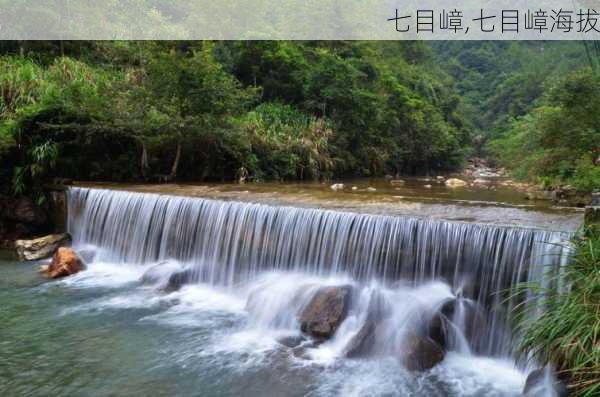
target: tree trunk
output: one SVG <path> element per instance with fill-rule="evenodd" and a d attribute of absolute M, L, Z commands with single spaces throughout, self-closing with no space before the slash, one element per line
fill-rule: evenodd
<path fill-rule="evenodd" d="M 177 174 L 177 171 L 181 155 L 181 151 L 182 149 L 180 141 L 179 143 L 178 141 L 176 155 L 172 166 L 170 176 L 169 174 L 169 178 L 172 182 L 174 180 Z"/>
<path fill-rule="evenodd" d="M 141 169 L 141 173 L 144 179 L 148 178 L 147 177 L 147 170 L 149 169 L 148 160 L 147 150 L 146 146 L 142 141 L 142 151 L 140 167 Z"/>

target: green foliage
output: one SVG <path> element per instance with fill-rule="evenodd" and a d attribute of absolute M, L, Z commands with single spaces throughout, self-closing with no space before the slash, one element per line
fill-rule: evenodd
<path fill-rule="evenodd" d="M 556 79 L 574 69 L 578 69 L 587 64 L 585 47 L 579 42 L 509 42 L 505 41 L 469 42 L 450 41 L 434 43 L 436 58 L 446 66 L 449 73 L 454 77 L 458 91 L 464 98 L 465 110 L 477 131 L 484 139 L 493 138 L 504 131 L 512 118 L 524 115 L 534 107 L 538 99 L 543 96 L 544 92 L 553 85 Z"/>
<path fill-rule="evenodd" d="M 12 191 L 17 194 L 32 194 L 42 198 L 41 192 L 44 181 L 54 175 L 59 165 L 66 162 L 59 162 L 61 152 L 69 138 L 68 134 L 79 127 L 90 124 L 95 119 L 102 120 L 105 108 L 110 104 L 108 89 L 114 78 L 113 74 L 93 68 L 82 62 L 67 58 L 59 57 L 46 67 L 21 57 L 2 57 L 5 72 L 0 78 L 0 83 L 2 87 L 0 129 L 1 140 L 0 155 L 4 161 L 14 162 L 14 173 L 2 175 L 3 180 L 12 179 Z"/>
<path fill-rule="evenodd" d="M 588 397 L 600 395 L 600 240 L 600 230 L 590 229 L 573 239 L 574 253 L 561 276 L 561 283 L 567 283 L 570 287 L 561 289 L 555 288 L 544 288 L 538 285 L 529 287 L 536 296 L 544 296 L 545 311 L 537 317 L 527 310 L 521 309 L 519 327 L 524 336 L 520 348 L 525 356 L 534 357 L 544 363 L 552 363 L 557 365 L 560 376 L 566 378 L 575 396 Z"/>
<path fill-rule="evenodd" d="M 540 182 L 547 186 L 569 184 L 582 191 L 591 191 L 600 189 L 600 169 L 595 163 L 600 155 L 600 92 L 600 76 L 594 73 L 588 68 L 570 74 L 558 85 L 552 88 L 544 99 L 544 104 L 534 109 L 525 116 L 512 120 L 510 128 L 501 136 L 490 143 L 490 148 L 502 164 L 512 169 L 517 178 Z"/>
<path fill-rule="evenodd" d="M 100 180 L 144 180 L 163 175 L 182 180 L 234 179 L 240 167 L 246 167 L 253 179 L 318 179 L 349 175 L 362 176 L 389 173 L 421 173 L 458 167 L 466 154 L 470 139 L 469 124 L 461 114 L 460 101 L 450 79 L 433 64 L 428 47 L 420 43 L 310 42 L 265 41 L 261 42 L 120 42 L 4 43 L 0 48 L 2 98 L 0 124 L 0 156 L 15 165 L 0 176 L 13 181 L 14 192 L 25 194 L 53 176 Z"/>
<path fill-rule="evenodd" d="M 600 189 L 600 166 L 594 164 L 594 159 L 588 155 L 583 155 L 575 164 L 575 170 L 570 182 L 577 189 L 583 191 L 594 191 Z"/>
<path fill-rule="evenodd" d="M 316 179 L 330 177 L 333 164 L 329 149 L 330 141 L 333 135 L 333 131 L 329 122 L 300 112 L 291 106 L 278 103 L 263 103 L 254 110 L 246 114 L 240 122 L 240 126 L 247 136 L 251 146 L 248 155 L 243 164 L 250 172 L 255 180 L 268 179 L 282 180 L 289 179 Z"/>

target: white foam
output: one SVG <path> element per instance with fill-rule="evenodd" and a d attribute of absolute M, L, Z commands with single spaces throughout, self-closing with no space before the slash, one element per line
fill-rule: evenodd
<path fill-rule="evenodd" d="M 140 266 L 119 263 L 99 262 L 93 262 L 86 265 L 85 270 L 71 276 L 62 279 L 58 282 L 66 286 L 73 288 L 118 288 L 122 287 L 126 284 L 132 283 L 138 281 L 145 268 Z"/>
<path fill-rule="evenodd" d="M 525 383 L 526 375 L 518 369 L 512 360 L 466 355 L 453 352 L 449 352 L 442 363 L 433 369 L 432 373 L 437 374 L 450 385 L 457 395 L 478 396 L 485 391 L 487 396 L 517 396 L 521 394 Z"/>
<path fill-rule="evenodd" d="M 163 295 L 162 300 L 173 302 L 175 303 L 165 311 L 154 315 L 143 317 L 140 321 L 155 321 L 165 324 L 174 326 L 195 327 L 201 325 L 208 325 L 208 323 L 220 323 L 219 316 L 228 315 L 235 315 L 240 316 L 245 315 L 245 300 L 224 290 L 202 284 L 185 286 L 178 291 Z"/>

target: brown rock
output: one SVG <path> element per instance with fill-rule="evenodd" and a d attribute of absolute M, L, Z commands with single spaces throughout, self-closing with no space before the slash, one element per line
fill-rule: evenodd
<path fill-rule="evenodd" d="M 40 268 L 40 272 L 46 273 L 47 277 L 52 279 L 59 278 L 77 273 L 83 269 L 83 265 L 80 259 L 75 252 L 75 251 L 70 248 L 64 247 L 60 247 L 54 255 L 50 264 Z"/>
<path fill-rule="evenodd" d="M 299 320 L 302 332 L 317 338 L 330 338 L 335 332 L 346 316 L 349 308 L 351 291 L 351 286 L 336 286 L 332 287 L 326 287 L 319 289 L 308 304 L 301 312 Z"/>
<path fill-rule="evenodd" d="M 430 338 L 413 334 L 409 334 L 406 339 L 404 350 L 402 357 L 402 362 L 407 369 L 411 371 L 424 371 L 433 367 L 443 360 L 445 355 L 444 350 Z"/>

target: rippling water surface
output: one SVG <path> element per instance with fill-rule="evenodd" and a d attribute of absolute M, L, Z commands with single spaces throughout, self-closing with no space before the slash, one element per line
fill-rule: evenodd
<path fill-rule="evenodd" d="M 85 272 L 61 281 L 46 281 L 35 273 L 36 263 L 19 263 L 5 259 L 0 261 L 0 324 L 0 394 L 4 396 L 17 395 L 45 396 L 54 395 L 104 396 L 108 395 L 165 396 L 176 395 L 221 396 L 393 396 L 519 396 L 525 377 L 510 361 L 449 353 L 439 366 L 422 374 L 407 373 L 395 359 L 346 360 L 336 355 L 335 347 L 326 344 L 301 357 L 296 357 L 290 349 L 275 342 L 286 330 L 270 330 L 257 324 L 246 310 L 247 295 L 260 284 L 250 282 L 233 291 L 201 284 L 188 286 L 177 292 L 165 293 L 140 284 L 139 277 L 147 267 L 94 263 Z"/>

